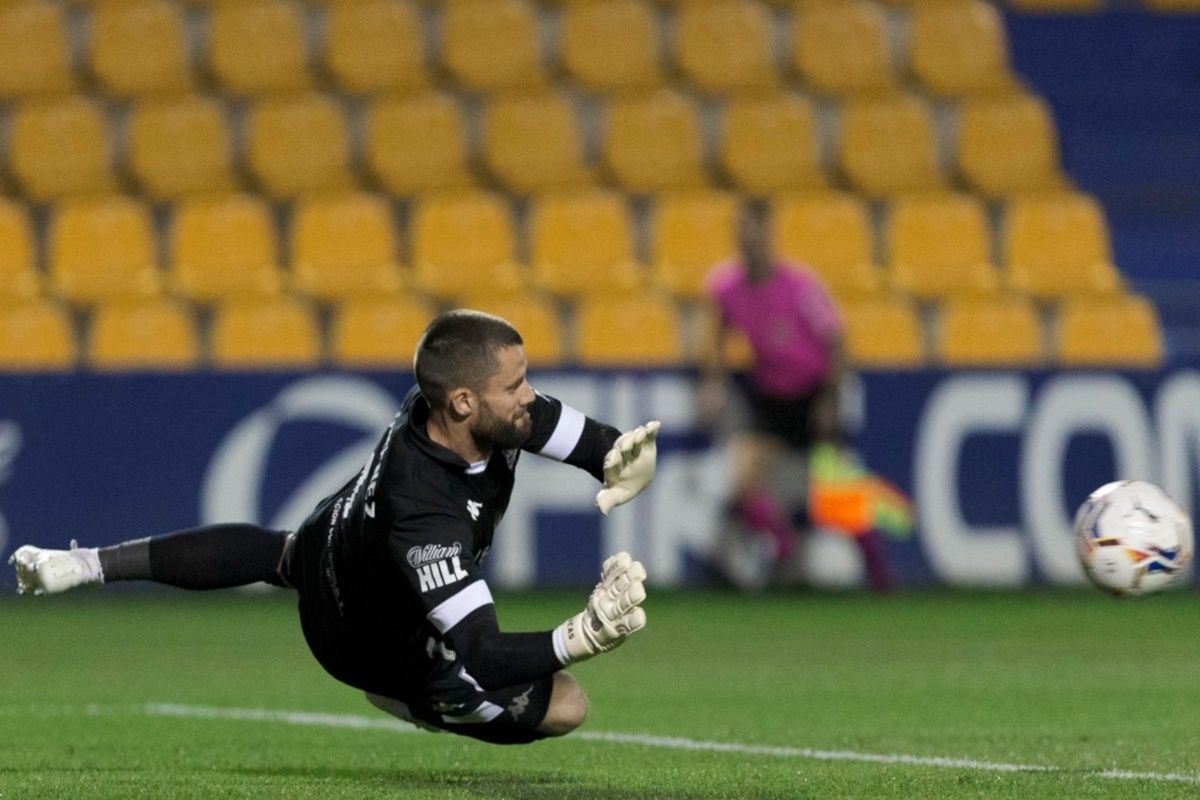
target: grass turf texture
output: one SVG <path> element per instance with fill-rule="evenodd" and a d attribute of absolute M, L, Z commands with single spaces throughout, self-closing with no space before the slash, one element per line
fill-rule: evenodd
<path fill-rule="evenodd" d="M 825 761 L 735 752 L 695 752 L 568 738 L 521 747 L 497 748 L 450 735 L 298 726 L 275 722 L 147 716 L 146 703 L 329 712 L 384 719 L 353 690 L 326 677 L 306 651 L 290 597 L 99 590 L 52 598 L 2 600 L 0 797 L 9 798 L 526 798 L 554 800 L 581 798 L 1026 798 L 1197 797 L 1197 784 L 1102 778 L 1094 770 L 1200 774 L 1200 686 L 1196 639 L 1200 615 L 1194 592 L 1128 602 L 1086 592 L 1002 594 L 796 595 L 746 599 L 726 594 L 653 595 L 648 605 L 650 625 L 620 651 L 573 668 L 593 701 L 587 731 L 618 731 L 743 744 L 947 757 L 1056 767 L 1056 772 L 992 772 L 969 768 Z M 576 593 L 500 597 L 501 624 L 508 630 L 547 628 L 577 609 L 582 597 Z"/>

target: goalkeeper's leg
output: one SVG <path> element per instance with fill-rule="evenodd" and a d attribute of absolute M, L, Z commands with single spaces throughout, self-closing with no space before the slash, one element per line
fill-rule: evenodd
<path fill-rule="evenodd" d="M 19 592 L 32 594 L 58 593 L 83 585 L 133 580 L 148 580 L 177 587 L 195 590 L 229 588 L 263 581 L 284 586 L 279 570 L 288 533 L 246 524 L 223 524 L 183 530 L 165 535 L 134 540 L 104 548 L 77 548 L 73 541 L 71 550 L 50 550 L 27 545 L 18 549 L 9 561 L 16 567 Z"/>

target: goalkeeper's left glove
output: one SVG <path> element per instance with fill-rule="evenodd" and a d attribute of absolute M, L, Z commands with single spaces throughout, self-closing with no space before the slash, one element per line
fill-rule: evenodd
<path fill-rule="evenodd" d="M 606 516 L 613 507 L 626 503 L 644 490 L 654 477 L 656 461 L 656 436 L 662 424 L 658 421 L 651 421 L 619 436 L 605 457 L 603 466 L 604 478 L 603 487 L 596 496 L 596 506 Z"/>

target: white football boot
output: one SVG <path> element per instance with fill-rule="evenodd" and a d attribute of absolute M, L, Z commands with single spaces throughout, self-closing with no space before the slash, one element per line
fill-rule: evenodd
<path fill-rule="evenodd" d="M 9 559 L 9 563 L 15 567 L 19 593 L 37 595 L 61 593 L 82 585 L 99 584 L 104 581 L 96 549 L 92 548 L 80 548 L 73 539 L 69 550 L 44 549 L 29 545 L 18 548 Z"/>

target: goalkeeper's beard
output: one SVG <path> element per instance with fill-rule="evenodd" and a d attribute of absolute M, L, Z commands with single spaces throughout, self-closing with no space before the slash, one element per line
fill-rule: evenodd
<path fill-rule="evenodd" d="M 521 407 L 520 414 L 516 419 L 506 419 L 496 414 L 485 403 L 479 406 L 479 414 L 469 430 L 477 448 L 483 451 L 502 450 L 518 448 L 527 441 L 531 432 L 532 422 L 527 409 Z"/>

